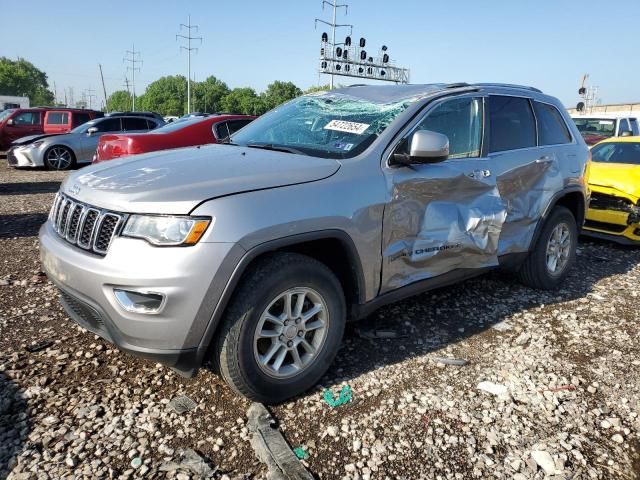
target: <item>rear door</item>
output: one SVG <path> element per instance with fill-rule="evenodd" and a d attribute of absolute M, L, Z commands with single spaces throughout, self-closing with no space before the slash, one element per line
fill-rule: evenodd
<path fill-rule="evenodd" d="M 41 134 L 43 133 L 43 116 L 44 112 L 37 110 L 26 110 L 15 113 L 11 119 L 14 124 L 5 126 L 5 133 L 8 143 L 25 136 Z"/>
<path fill-rule="evenodd" d="M 450 143 L 450 157 L 439 163 L 384 168 L 384 172 L 391 187 L 391 199 L 385 208 L 383 224 L 383 265 L 381 294 L 414 282 L 438 276 L 457 269 L 476 269 L 497 265 L 497 246 L 500 229 L 505 217 L 504 208 L 497 191 L 495 179 L 490 170 L 488 158 L 482 154 L 484 119 L 484 97 L 472 94 L 442 100 L 432 106 L 400 145 L 409 145 L 413 132 L 420 129 L 430 130 L 447 135 Z"/>
<path fill-rule="evenodd" d="M 65 133 L 69 131 L 70 117 L 70 113 L 66 111 L 48 111 L 45 115 L 44 129 L 44 133 L 49 133 L 54 134 Z"/>
<path fill-rule="evenodd" d="M 536 226 L 544 210 L 551 200 L 552 196 L 563 188 L 564 176 L 560 167 L 561 163 L 568 167 L 570 153 L 558 148 L 557 144 L 572 141 L 570 133 L 555 106 L 533 101 L 533 99 L 517 96 L 491 95 L 489 99 L 488 116 L 488 152 L 491 171 L 495 174 L 498 190 L 506 209 L 507 215 L 500 237 L 498 255 L 523 252 L 527 251 Z"/>

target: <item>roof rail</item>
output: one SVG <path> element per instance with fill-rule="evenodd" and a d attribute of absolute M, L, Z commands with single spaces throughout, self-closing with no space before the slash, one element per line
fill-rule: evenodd
<path fill-rule="evenodd" d="M 522 89 L 534 91 L 540 93 L 544 93 L 539 89 L 534 87 L 515 84 L 488 82 L 490 83 L 476 83 L 472 85 L 483 87 L 489 87 L 493 86 L 500 87 L 505 87 L 518 89 Z"/>
<path fill-rule="evenodd" d="M 471 85 L 465 82 L 455 82 L 457 83 L 453 83 L 447 84 L 443 88 L 450 89 L 454 88 L 467 87 Z"/>

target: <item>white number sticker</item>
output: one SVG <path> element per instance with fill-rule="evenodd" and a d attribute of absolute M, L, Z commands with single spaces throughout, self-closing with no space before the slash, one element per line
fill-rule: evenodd
<path fill-rule="evenodd" d="M 323 128 L 326 129 L 345 132 L 360 135 L 365 132 L 370 125 L 361 123 L 345 121 L 341 120 L 332 120 Z"/>

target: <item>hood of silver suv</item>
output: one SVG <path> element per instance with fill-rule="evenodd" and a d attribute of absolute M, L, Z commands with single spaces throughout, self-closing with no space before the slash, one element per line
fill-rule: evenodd
<path fill-rule="evenodd" d="M 96 164 L 78 171 L 69 176 L 62 186 L 62 191 L 79 201 L 102 208 L 121 212 L 134 213 L 187 214 L 199 204 L 206 200 L 238 193 L 315 181 L 331 176 L 340 168 L 340 164 L 335 160 L 281 152 L 227 145 L 210 145 L 196 148 L 192 147 L 150 153 Z"/>

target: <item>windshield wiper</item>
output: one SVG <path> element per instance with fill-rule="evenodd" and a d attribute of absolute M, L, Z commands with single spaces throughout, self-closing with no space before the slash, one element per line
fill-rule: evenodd
<path fill-rule="evenodd" d="M 303 155 L 307 155 L 307 154 L 299 150 L 286 146 L 277 145 L 271 144 L 247 144 L 246 147 L 251 148 L 256 148 L 268 150 L 279 151 L 283 152 Z"/>

